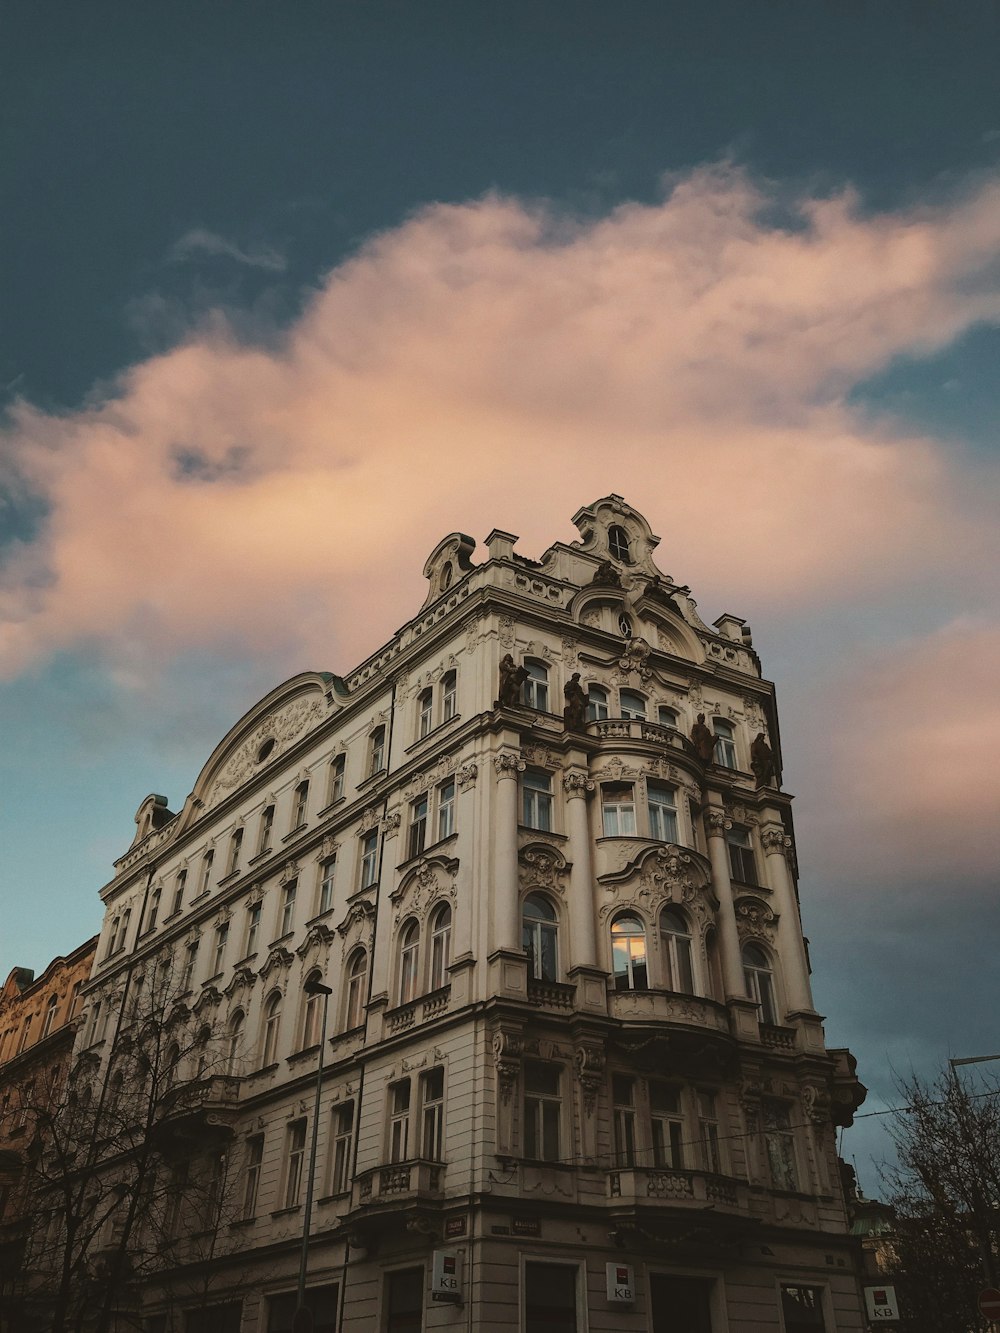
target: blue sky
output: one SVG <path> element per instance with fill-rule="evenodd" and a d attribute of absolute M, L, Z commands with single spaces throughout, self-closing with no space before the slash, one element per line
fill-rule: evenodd
<path fill-rule="evenodd" d="M 691 584 L 708 620 L 727 609 L 750 618 L 767 672 L 778 684 L 819 1004 L 832 1042 L 854 1048 L 875 1109 L 892 1096 L 890 1070 L 994 1048 L 996 895 L 996 520 L 1000 326 L 1000 17 L 992 3 L 766 3 L 138 5 L 11 5 L 0 60 L 6 194 L 0 373 L 8 416 L 0 446 L 0 884 L 4 905 L 0 967 L 41 966 L 99 927 L 98 889 L 131 836 L 133 812 L 149 790 L 181 802 L 214 742 L 270 685 L 302 668 L 348 669 L 420 604 L 422 559 L 446 531 L 520 531 L 527 555 L 569 537 L 574 509 L 614 489 L 648 514 L 668 573 Z M 854 1138 L 861 1169 L 882 1144 L 871 1120 Z"/>

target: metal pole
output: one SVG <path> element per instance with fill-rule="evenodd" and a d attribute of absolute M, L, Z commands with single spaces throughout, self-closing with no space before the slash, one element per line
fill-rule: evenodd
<path fill-rule="evenodd" d="M 293 1323 L 293 1333 L 311 1333 L 313 1326 L 312 1314 L 305 1305 L 305 1297 L 312 1209 L 318 1140 L 318 1133 L 328 1012 L 328 1001 L 333 989 L 316 981 L 303 987 L 308 995 L 323 994 L 323 1004 L 320 1049 L 318 1059 L 314 1104 L 310 1154 L 297 1294 L 297 1306 Z"/>

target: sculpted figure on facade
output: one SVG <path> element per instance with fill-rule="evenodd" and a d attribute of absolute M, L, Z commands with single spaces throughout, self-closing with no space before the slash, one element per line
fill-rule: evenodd
<path fill-rule="evenodd" d="M 565 706 L 563 712 L 566 730 L 582 731 L 586 728 L 586 716 L 589 699 L 588 694 L 580 684 L 580 672 L 574 672 L 564 688 Z"/>
<path fill-rule="evenodd" d="M 772 784 L 775 774 L 775 764 L 773 752 L 766 740 L 763 732 L 759 732 L 752 743 L 750 754 L 751 760 L 751 768 L 755 776 L 757 788 Z"/>
<path fill-rule="evenodd" d="M 521 701 L 521 688 L 528 675 L 526 668 L 515 663 L 512 654 L 507 652 L 501 660 L 500 665 L 499 695 L 498 704 L 504 707 L 517 707 Z"/>
<path fill-rule="evenodd" d="M 622 587 L 621 578 L 610 559 L 604 559 L 598 566 L 591 581 L 592 585 L 618 588 Z"/>
<path fill-rule="evenodd" d="M 699 759 L 704 763 L 712 762 L 717 738 L 705 724 L 705 713 L 699 713 L 691 732 L 691 743 Z"/>

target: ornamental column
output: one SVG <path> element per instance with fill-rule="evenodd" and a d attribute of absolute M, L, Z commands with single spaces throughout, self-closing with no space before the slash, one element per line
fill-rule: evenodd
<path fill-rule="evenodd" d="M 567 805 L 567 826 L 569 838 L 569 853 L 571 864 L 569 885 L 570 895 L 570 942 L 573 967 L 596 968 L 597 962 L 596 931 L 593 876 L 590 835 L 587 807 L 587 796 L 595 790 L 595 784 L 589 777 L 585 767 L 575 767 L 564 772 L 563 783 Z"/>
<path fill-rule="evenodd" d="M 772 814 L 772 819 L 760 829 L 760 838 L 766 861 L 767 881 L 774 893 L 778 916 L 777 940 L 788 1007 L 791 1014 L 814 1012 L 809 979 L 808 963 L 799 914 L 797 898 L 787 859 L 792 843 L 783 826 Z"/>
<path fill-rule="evenodd" d="M 723 809 L 717 806 L 711 806 L 705 811 L 704 820 L 711 866 L 713 887 L 720 904 L 718 918 L 720 956 L 727 1002 L 732 997 L 747 998 L 730 875 L 725 833 L 731 825 Z"/>
<path fill-rule="evenodd" d="M 494 756 L 494 764 L 496 775 L 496 817 L 494 823 L 494 877 L 492 908 L 492 950 L 521 950 L 521 926 L 519 904 L 518 861 L 518 777 L 527 764 L 514 749 L 503 749 Z"/>

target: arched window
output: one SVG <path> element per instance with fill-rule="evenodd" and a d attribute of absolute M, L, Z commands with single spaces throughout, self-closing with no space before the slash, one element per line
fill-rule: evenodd
<path fill-rule="evenodd" d="M 195 1045 L 197 1052 L 196 1078 L 200 1079 L 204 1077 L 208 1068 L 209 1054 L 209 1044 L 211 1036 L 211 1030 L 207 1025 L 203 1025 L 198 1032 Z"/>
<path fill-rule="evenodd" d="M 281 1006 L 282 997 L 280 991 L 274 991 L 267 1000 L 264 1007 L 264 1014 L 261 1050 L 261 1066 L 266 1067 L 276 1062 L 280 1032 Z"/>
<path fill-rule="evenodd" d="M 367 977 L 367 954 L 363 948 L 358 948 L 352 954 L 348 962 L 345 1004 L 345 1029 L 349 1030 L 361 1026 L 364 1020 L 365 992 Z"/>
<path fill-rule="evenodd" d="M 632 563 L 628 535 L 624 528 L 619 525 L 611 525 L 608 531 L 608 538 L 609 550 L 612 558 L 627 564 Z"/>
<path fill-rule="evenodd" d="M 427 736 L 432 729 L 433 723 L 433 691 L 430 687 L 420 693 L 418 697 L 418 739 Z"/>
<path fill-rule="evenodd" d="M 592 721 L 605 719 L 609 716 L 608 691 L 601 686 L 591 685 L 588 692 L 587 718 Z"/>
<path fill-rule="evenodd" d="M 419 923 L 415 920 L 410 920 L 404 927 L 400 937 L 399 972 L 399 1004 L 406 1004 L 413 1000 L 417 993 L 419 954 Z"/>
<path fill-rule="evenodd" d="M 442 722 L 449 720 L 457 714 L 457 675 L 455 671 L 450 671 L 443 676 L 441 681 L 442 699 Z"/>
<path fill-rule="evenodd" d="M 642 720 L 646 720 L 646 699 L 636 692 L 622 689 L 619 693 L 620 705 L 619 714 L 622 718 Z"/>
<path fill-rule="evenodd" d="M 646 937 L 644 923 L 630 914 L 617 917 L 611 926 L 614 984 L 616 991 L 648 989 Z"/>
<path fill-rule="evenodd" d="M 450 962 L 452 919 L 451 907 L 446 903 L 442 903 L 435 911 L 431 918 L 431 951 L 429 989 L 435 990 L 448 984 L 449 978 L 447 970 Z"/>
<path fill-rule="evenodd" d="M 544 712 L 548 711 L 549 690 L 548 681 L 548 669 L 541 663 L 526 658 L 524 665 L 527 672 L 527 677 L 523 684 L 524 703 L 528 707 Z"/>
<path fill-rule="evenodd" d="M 55 995 L 51 995 L 46 1008 L 40 1039 L 47 1037 L 52 1030 L 58 1005 L 58 997 Z"/>
<path fill-rule="evenodd" d="M 178 1079 L 180 1059 L 180 1050 L 177 1043 L 173 1042 L 167 1048 L 164 1065 L 164 1082 L 167 1087 L 172 1086 Z"/>
<path fill-rule="evenodd" d="M 239 1009 L 234 1012 L 229 1021 L 227 1035 L 227 1046 L 226 1073 L 231 1076 L 237 1075 L 240 1071 L 242 1050 L 242 1043 L 245 1018 L 244 1012 Z"/>
<path fill-rule="evenodd" d="M 665 907 L 660 915 L 660 927 L 664 958 L 665 982 L 667 989 L 686 994 L 695 994 L 692 964 L 691 933 L 683 913 L 675 907 Z"/>
<path fill-rule="evenodd" d="M 556 911 L 547 898 L 534 892 L 525 899 L 522 910 L 522 944 L 529 957 L 529 977 L 537 980 L 556 981 L 558 977 L 558 921 Z"/>
<path fill-rule="evenodd" d="M 732 769 L 737 769 L 734 727 L 729 722 L 719 718 L 713 718 L 713 730 L 717 740 L 715 748 L 715 760 L 719 765 Z"/>
<path fill-rule="evenodd" d="M 775 1024 L 777 1020 L 774 992 L 773 972 L 768 958 L 763 949 L 754 944 L 746 944 L 742 951 L 742 956 L 746 989 L 749 997 L 757 1002 L 760 1012 L 760 1021 L 766 1024 Z"/>
<path fill-rule="evenodd" d="M 323 996 L 319 993 L 310 993 L 304 990 L 301 1041 L 301 1049 L 305 1050 L 317 1044 L 320 1040 L 321 1015 Z M 306 978 L 305 984 L 312 982 L 322 983 L 322 973 L 317 969 L 313 969 Z"/>

